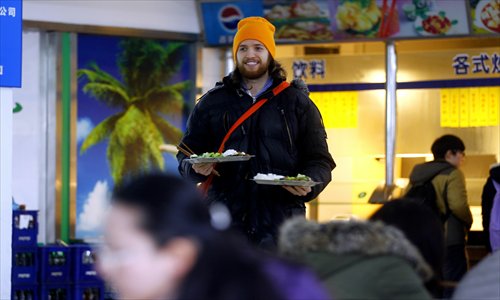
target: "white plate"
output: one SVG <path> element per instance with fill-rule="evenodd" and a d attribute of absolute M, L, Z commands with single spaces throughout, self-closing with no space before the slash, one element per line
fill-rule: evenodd
<path fill-rule="evenodd" d="M 424 19 L 423 19 L 419 16 L 418 15 L 414 23 L 415 31 L 419 34 L 423 36 L 442 36 L 458 34 L 456 28 L 457 24 L 451 24 L 451 26 L 447 32 L 443 34 L 435 34 L 425 31 L 423 27 L 423 23 Z M 426 18 L 432 16 L 436 15 L 439 16 L 439 12 L 435 11 L 430 11 L 426 13 Z M 449 19 L 452 23 L 454 20 L 445 15 L 445 17 Z M 418 29 L 420 26 L 421 30 Z M 458 24 L 458 20 L 456 20 L 457 22 Z"/>
<path fill-rule="evenodd" d="M 186 159 L 186 161 L 193 164 L 202 163 L 217 163 L 230 162 L 247 161 L 256 155 L 233 155 L 235 156 L 217 157 L 206 157 L 208 158 L 200 157 Z"/>
<path fill-rule="evenodd" d="M 477 5 L 475 9 L 475 16 L 474 25 L 476 25 L 478 27 L 486 30 L 493 33 L 500 33 L 496 31 L 495 31 L 488 27 L 484 24 L 481 18 L 481 13 L 484 7 L 485 6 L 491 1 L 489 0 L 481 0 Z"/>
<path fill-rule="evenodd" d="M 301 180 L 282 180 L 284 179 L 278 180 L 273 180 L 255 179 L 251 179 L 254 181 L 258 184 L 269 185 L 276 185 L 297 186 L 301 186 L 305 187 L 309 186 L 312 187 L 322 182 L 307 181 Z"/>

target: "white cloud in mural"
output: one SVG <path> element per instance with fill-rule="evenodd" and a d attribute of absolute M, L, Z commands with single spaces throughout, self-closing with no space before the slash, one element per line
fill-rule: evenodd
<path fill-rule="evenodd" d="M 83 118 L 78 120 L 77 125 L 77 143 L 79 143 L 83 141 L 93 129 L 94 128 L 94 124 L 92 122 L 89 118 Z"/>
<path fill-rule="evenodd" d="M 103 219 L 104 221 L 105 214 L 109 206 L 109 194 L 108 183 L 105 181 L 97 181 L 93 190 L 89 194 L 87 198 L 84 203 L 82 210 L 78 217 L 78 222 L 77 226 L 79 230 L 86 231 L 91 231 L 100 229 Z"/>

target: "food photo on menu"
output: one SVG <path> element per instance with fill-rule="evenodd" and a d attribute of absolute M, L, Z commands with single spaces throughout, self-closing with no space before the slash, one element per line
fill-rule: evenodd
<path fill-rule="evenodd" d="M 500 34 L 500 0 L 470 0 L 470 2 L 472 26 L 474 33 L 485 34 Z"/>
<path fill-rule="evenodd" d="M 360 37 L 374 38 L 379 36 L 379 32 L 385 31 L 381 27 L 383 20 L 383 6 L 375 0 L 364 0 L 360 1 L 350 0 L 335 0 L 331 2 L 331 13 L 335 21 L 332 28 L 334 32 L 335 37 L 339 38 Z M 386 35 L 391 35 L 393 31 L 397 31 L 396 27 L 397 22 L 389 22 L 386 17 L 385 22 L 386 26 L 385 30 L 389 31 Z M 391 15 L 390 18 L 398 17 L 395 15 Z M 388 9 L 386 4 L 385 8 Z"/>
<path fill-rule="evenodd" d="M 410 37 L 412 36 L 433 37 L 457 35 L 464 35 L 469 34 L 468 20 L 466 2 L 464 1 L 448 1 L 426 0 L 405 0 L 398 1 L 399 5 L 400 32 L 396 36 Z"/>
<path fill-rule="evenodd" d="M 333 37 L 330 24 L 329 5 L 327 0 L 299 0 L 295 1 L 285 0 L 278 1 L 274 0 L 264 0 L 264 17 L 270 21 L 276 28 L 275 37 L 277 41 L 324 41 L 331 40 Z"/>
<path fill-rule="evenodd" d="M 465 1 L 412 0 L 329 0 L 330 14 L 335 21 L 331 23 L 334 39 L 367 38 L 406 37 L 460 35 L 469 33 L 467 18 L 467 10 Z"/>

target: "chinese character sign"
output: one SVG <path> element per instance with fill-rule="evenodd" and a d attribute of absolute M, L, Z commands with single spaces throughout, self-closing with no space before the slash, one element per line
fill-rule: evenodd
<path fill-rule="evenodd" d="M 454 70 L 455 75 L 463 75 L 483 73 L 484 74 L 500 74 L 500 57 L 499 53 L 481 53 L 477 55 L 471 56 L 468 54 L 456 54 L 452 61 L 452 66 Z"/>
<path fill-rule="evenodd" d="M 22 0 L 0 0 L 0 87 L 21 87 L 21 76 L 22 54 Z"/>
<path fill-rule="evenodd" d="M 325 78 L 326 66 L 324 59 L 313 59 L 311 60 L 297 60 L 293 61 L 292 67 L 294 79 L 301 79 L 305 80 L 309 78 L 315 79 L 316 78 L 321 78 L 321 79 Z"/>

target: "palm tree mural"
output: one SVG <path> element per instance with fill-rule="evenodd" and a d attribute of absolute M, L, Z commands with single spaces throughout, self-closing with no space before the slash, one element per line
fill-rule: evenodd
<path fill-rule="evenodd" d="M 122 40 L 120 45 L 122 50 L 117 59 L 121 80 L 103 70 L 96 63 L 91 63 L 88 68 L 78 70 L 78 78 L 88 80 L 83 86 L 83 91 L 104 104 L 120 111 L 104 120 L 95 127 L 83 141 L 80 152 L 84 153 L 89 148 L 103 141 L 108 138 L 107 157 L 115 183 L 120 183 L 122 179 L 129 174 L 140 173 L 147 170 L 164 168 L 164 159 L 159 148 L 160 144 L 169 143 L 178 144 L 182 135 L 182 131 L 171 124 L 163 117 L 169 114 L 176 113 L 180 114 L 184 105 L 183 92 L 191 87 L 190 80 L 171 84 L 172 77 L 176 75 L 182 63 L 182 52 L 184 44 L 171 42 L 165 45 L 159 42 L 145 39 L 130 38 Z"/>

